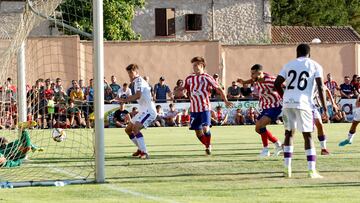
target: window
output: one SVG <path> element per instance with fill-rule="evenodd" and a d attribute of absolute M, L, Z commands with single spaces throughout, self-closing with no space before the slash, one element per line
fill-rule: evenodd
<path fill-rule="evenodd" d="M 185 23 L 186 31 L 198 31 L 202 30 L 202 15 L 200 14 L 186 14 L 185 17 Z"/>
<path fill-rule="evenodd" d="M 170 36 L 175 35 L 175 9 L 173 8 L 156 8 L 155 11 L 155 32 L 156 36 Z"/>

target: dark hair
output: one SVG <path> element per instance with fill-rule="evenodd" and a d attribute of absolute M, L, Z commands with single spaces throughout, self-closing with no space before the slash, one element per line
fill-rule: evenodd
<path fill-rule="evenodd" d="M 195 57 L 191 59 L 191 63 L 193 63 L 197 62 L 203 64 L 204 67 L 206 67 L 205 59 L 202 57 L 198 56 L 196 57 Z"/>
<path fill-rule="evenodd" d="M 161 107 L 161 105 L 156 105 L 156 109 L 160 109 Z"/>
<path fill-rule="evenodd" d="M 128 83 L 124 83 L 123 86 L 128 86 Z"/>
<path fill-rule="evenodd" d="M 171 108 L 175 105 L 172 103 L 170 103 L 169 106 Z"/>
<path fill-rule="evenodd" d="M 301 44 L 299 45 L 298 46 L 296 50 L 297 52 L 297 57 L 304 57 L 310 54 L 310 46 L 307 44 Z"/>
<path fill-rule="evenodd" d="M 176 85 L 180 85 L 180 83 L 183 83 L 183 80 L 179 79 L 176 84 Z"/>
<path fill-rule="evenodd" d="M 252 70 L 258 71 L 262 71 L 263 70 L 263 66 L 259 64 L 256 64 L 252 66 L 251 69 Z"/>
<path fill-rule="evenodd" d="M 131 64 L 126 67 L 126 71 L 134 71 L 139 69 L 138 65 L 136 64 Z"/>

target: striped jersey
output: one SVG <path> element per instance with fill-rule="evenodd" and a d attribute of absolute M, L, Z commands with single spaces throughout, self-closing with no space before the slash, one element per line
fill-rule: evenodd
<path fill-rule="evenodd" d="M 280 107 L 281 105 L 281 98 L 277 91 L 274 88 L 274 83 L 276 78 L 264 72 L 264 76 L 263 81 L 258 81 L 254 82 L 254 87 L 258 90 L 259 94 L 259 104 L 261 109 L 266 109 Z"/>
<path fill-rule="evenodd" d="M 334 97 L 336 89 L 338 88 L 338 83 L 337 85 L 336 81 L 332 81 L 334 80 L 330 81 L 325 81 L 324 85 L 325 83 L 325 85 L 330 91 L 333 97 Z"/>
<path fill-rule="evenodd" d="M 213 77 L 206 73 L 204 73 L 200 75 L 193 74 L 189 76 L 185 79 L 185 87 L 189 93 L 191 106 L 190 104 L 190 112 L 202 112 L 211 110 L 210 98 L 211 94 L 210 92 L 211 88 L 219 88 L 219 84 L 215 81 Z"/>

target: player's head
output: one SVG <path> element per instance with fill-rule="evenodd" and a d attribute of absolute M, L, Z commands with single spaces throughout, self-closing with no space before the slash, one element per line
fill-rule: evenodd
<path fill-rule="evenodd" d="M 251 78 L 255 81 L 256 81 L 260 78 L 261 78 L 263 72 L 263 68 L 262 65 L 258 64 L 256 64 L 252 66 L 251 69 Z"/>
<path fill-rule="evenodd" d="M 203 73 L 206 66 L 206 64 L 204 58 L 202 57 L 197 56 L 197 57 L 192 58 L 191 62 L 193 67 L 193 72 L 194 70 L 195 74 L 201 74 Z"/>
<path fill-rule="evenodd" d="M 300 46 L 299 44 L 296 50 L 297 52 L 297 57 L 310 57 L 310 46 L 307 44 L 300 44 Z"/>
<path fill-rule="evenodd" d="M 126 67 L 126 71 L 128 72 L 129 77 L 131 81 L 136 77 L 139 75 L 139 68 L 137 64 L 131 64 Z"/>

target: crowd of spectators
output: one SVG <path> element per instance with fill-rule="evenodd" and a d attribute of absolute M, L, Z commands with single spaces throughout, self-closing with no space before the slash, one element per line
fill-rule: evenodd
<path fill-rule="evenodd" d="M 87 85 L 85 80 L 72 80 L 70 87 L 66 88 L 63 86 L 61 78 L 56 78 L 53 82 L 50 78 L 45 79 L 39 78 L 34 85 L 27 85 L 27 108 L 28 112 L 27 119 L 38 121 L 38 128 L 51 128 L 55 127 L 68 128 L 91 127 L 92 123 L 89 116 L 93 111 L 94 91 L 92 78 L 88 81 Z M 189 99 L 182 79 L 177 80 L 173 89 L 166 82 L 165 77 L 160 77 L 158 82 L 154 85 L 150 85 L 152 94 L 156 103 L 164 103 L 169 102 L 169 111 L 164 112 L 159 104 L 156 108 L 158 115 L 152 126 L 156 127 L 167 126 L 188 126 L 190 122 L 190 117 L 188 109 L 182 109 L 176 110 L 175 106 L 177 102 L 188 102 Z M 8 78 L 4 85 L 0 87 L 0 94 L 3 102 L 0 106 L 1 113 L 0 124 L 0 129 L 9 128 L 15 128 L 17 120 L 17 112 L 16 97 L 17 89 L 11 78 Z M 211 113 L 212 125 L 239 125 L 254 124 L 259 113 L 255 108 L 251 107 L 245 110 L 239 109 L 235 109 L 231 112 L 224 110 L 221 106 L 217 106 Z M 329 72 L 325 80 L 325 84 L 330 91 L 336 102 L 342 99 L 356 98 L 360 93 L 360 77 L 354 74 L 353 77 L 345 76 L 343 84 L 338 85 Z M 111 80 L 109 83 L 104 77 L 104 92 L 105 104 L 118 104 L 117 98 L 131 96 L 134 92 L 133 85 L 129 83 L 118 84 L 115 76 L 111 76 Z M 241 86 L 234 80 L 227 89 L 227 96 L 229 100 L 258 100 L 258 95 L 255 89 L 251 86 L 245 84 Z M 130 113 L 126 109 L 126 104 L 120 104 L 119 109 L 112 115 L 111 120 L 107 126 L 121 127 L 125 127 L 133 116 L 138 112 L 135 106 Z M 330 112 L 331 121 L 336 122 L 345 122 L 346 118 L 345 113 L 341 111 L 337 114 Z M 215 90 L 210 90 L 212 100 L 221 99 Z M 214 73 L 213 78 L 225 89 L 219 81 L 219 75 Z M 144 79 L 149 82 L 149 77 L 145 76 Z"/>

